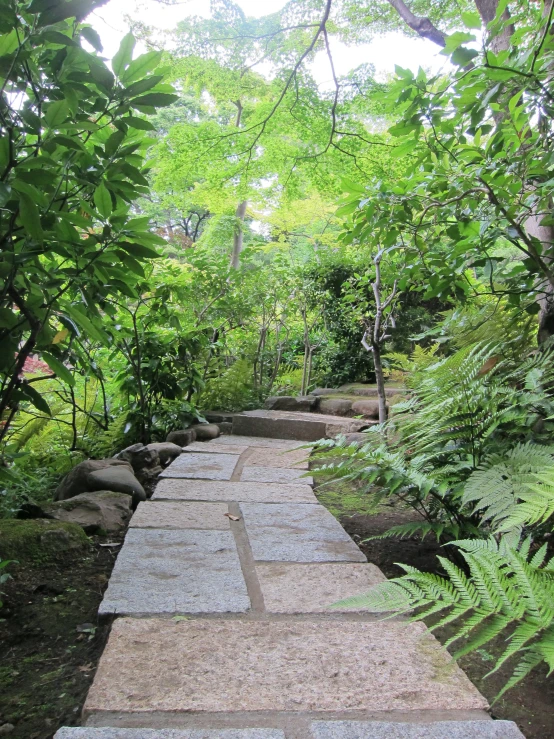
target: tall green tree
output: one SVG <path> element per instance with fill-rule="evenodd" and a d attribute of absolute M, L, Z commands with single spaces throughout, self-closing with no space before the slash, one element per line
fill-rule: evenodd
<path fill-rule="evenodd" d="M 0 440 L 5 436 L 21 403 L 30 403 L 45 414 L 51 411 L 33 380 L 27 380 L 22 372 L 30 355 L 40 355 L 57 377 L 71 385 L 72 378 L 65 365 L 73 335 L 85 333 L 100 343 L 107 342 L 100 315 L 104 301 L 113 296 L 137 297 L 135 283 L 142 272 L 141 261 L 159 256 L 154 246 L 165 242 L 149 230 L 148 218 L 134 218 L 131 205 L 139 196 L 148 192 L 144 155 L 151 142 L 147 133 L 154 127 L 140 115 L 173 102 L 178 98 L 156 70 L 162 54 L 152 51 L 133 59 L 134 37 L 126 35 L 109 68 L 98 53 L 102 45 L 94 29 L 78 21 L 99 3 L 85 0 L 66 2 L 59 0 L 11 0 L 3 4 L 0 15 L 0 385 Z"/>

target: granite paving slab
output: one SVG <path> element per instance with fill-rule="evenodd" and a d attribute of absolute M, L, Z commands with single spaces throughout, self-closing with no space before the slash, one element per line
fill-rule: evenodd
<path fill-rule="evenodd" d="M 249 447 L 254 447 L 278 449 L 283 450 L 293 450 L 306 445 L 306 441 L 292 439 L 288 440 L 276 438 L 270 438 L 259 436 L 254 436 L 236 435 L 223 435 L 209 442 L 210 445 L 241 445 Z"/>
<path fill-rule="evenodd" d="M 373 422 L 366 420 L 362 421 L 350 418 L 343 418 L 331 415 L 308 412 L 266 410 L 259 409 L 235 414 L 233 418 L 233 435 L 248 435 L 269 438 L 292 439 L 301 439 L 309 442 L 318 440 L 325 437 L 329 438 L 340 433 L 347 433 L 361 431 Z"/>
<path fill-rule="evenodd" d="M 305 475 L 304 471 L 300 469 L 277 468 L 260 466 L 248 466 L 249 460 L 244 467 L 240 477 L 241 481 L 289 484 L 297 481 L 309 485 L 313 485 L 313 477 Z"/>
<path fill-rule="evenodd" d="M 239 458 L 238 455 L 227 454 L 183 453 L 178 457 L 161 473 L 160 477 L 188 478 L 197 479 L 220 480 L 230 480 Z"/>
<path fill-rule="evenodd" d="M 249 447 L 247 445 L 235 444 L 214 444 L 210 442 L 194 442 L 183 448 L 183 453 L 195 453 L 228 454 L 235 454 L 239 455 L 246 451 Z"/>
<path fill-rule="evenodd" d="M 201 480 L 170 479 L 170 478 L 159 480 L 151 500 L 186 500 L 242 502 L 318 504 L 317 499 L 310 486 L 301 484 L 254 483 L 244 482 L 221 482 Z"/>
<path fill-rule="evenodd" d="M 54 739 L 285 739 L 284 733 L 278 729 L 259 728 L 237 729 L 145 729 L 75 727 L 77 728 L 61 728 L 55 735 Z"/>
<path fill-rule="evenodd" d="M 294 620 L 262 621 L 231 619 L 198 619 L 176 622 L 166 619 L 136 619 L 122 618 L 115 621 L 85 706 L 85 715 L 101 712 L 139 713 L 171 712 L 309 711 L 369 710 L 373 711 L 460 710 L 485 709 L 486 701 L 421 623 L 344 621 L 304 621 Z"/>
<path fill-rule="evenodd" d="M 341 563 L 292 564 L 291 563 L 258 563 L 255 568 L 261 588 L 266 610 L 272 613 L 308 613 L 331 612 L 328 607 L 341 599 L 366 592 L 373 586 L 386 580 L 382 571 L 373 564 Z"/>
<path fill-rule="evenodd" d="M 312 723 L 310 734 L 313 739 L 525 739 L 516 724 L 509 721 L 476 720 L 472 721 L 441 721 L 425 723 L 373 722 L 351 721 L 319 722 Z"/>
<path fill-rule="evenodd" d="M 75 727 L 77 728 L 62 728 L 55 734 L 54 739 L 285 739 L 284 733 L 278 729 L 260 728 L 236 729 L 145 729 Z"/>
<path fill-rule="evenodd" d="M 243 514 L 254 559 L 260 561 L 307 562 L 343 561 L 356 562 L 366 562 L 366 558 L 337 521 L 323 506 L 288 504 L 241 503 L 240 507 Z"/>
<path fill-rule="evenodd" d="M 227 516 L 228 507 L 225 503 L 199 502 L 189 502 L 151 501 L 140 503 L 131 520 L 130 528 L 179 529 L 213 529 L 226 530 L 230 528 L 230 522 Z"/>
<path fill-rule="evenodd" d="M 247 459 L 247 465 L 250 466 L 277 468 L 291 468 L 304 470 L 308 470 L 308 464 L 309 450 L 301 449 L 286 451 L 280 451 L 268 448 L 259 448 L 253 447 Z"/>
<path fill-rule="evenodd" d="M 99 610 L 100 614 L 133 614 L 204 613 L 246 612 L 250 605 L 233 536 L 229 531 L 137 529 L 128 530 L 124 544 L 119 554 L 105 594 Z"/>

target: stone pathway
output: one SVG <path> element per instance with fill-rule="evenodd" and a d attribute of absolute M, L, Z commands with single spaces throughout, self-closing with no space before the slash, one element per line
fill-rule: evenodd
<path fill-rule="evenodd" d="M 522 739 L 513 723 L 489 720 L 485 700 L 422 625 L 398 619 L 385 621 L 366 611 L 328 611 L 328 604 L 364 591 L 385 578 L 365 557 L 331 514 L 315 499 L 307 469 L 307 450 L 297 449 L 302 442 L 275 438 L 224 436 L 210 442 L 192 444 L 165 470 L 151 500 L 138 504 L 99 612 L 116 618 L 84 710 L 84 727 L 60 729 L 55 739 Z"/>

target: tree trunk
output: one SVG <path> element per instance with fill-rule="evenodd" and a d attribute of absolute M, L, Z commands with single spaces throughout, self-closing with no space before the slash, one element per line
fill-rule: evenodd
<path fill-rule="evenodd" d="M 542 284 L 542 293 L 538 300 L 540 306 L 538 335 L 537 338 L 539 345 L 543 344 L 549 338 L 554 335 L 554 288 L 549 280 L 545 279 Z M 544 215 L 538 216 L 533 214 L 525 223 L 525 229 L 528 235 L 536 238 L 542 243 L 542 258 L 544 262 L 550 266 L 554 266 L 554 259 L 553 255 L 554 247 L 554 228 L 551 226 L 545 226 L 540 223 Z"/>
<path fill-rule="evenodd" d="M 236 212 L 236 220 L 233 241 L 233 250 L 231 260 L 231 269 L 238 269 L 240 262 L 240 257 L 243 247 L 243 238 L 244 236 L 243 225 L 246 213 L 247 201 L 243 201 L 239 203 Z"/>
<path fill-rule="evenodd" d="M 379 423 L 382 424 L 386 422 L 387 418 L 387 411 L 385 385 L 381 359 L 380 347 L 378 343 L 372 342 L 372 352 L 374 361 L 377 389 L 379 408 Z"/>

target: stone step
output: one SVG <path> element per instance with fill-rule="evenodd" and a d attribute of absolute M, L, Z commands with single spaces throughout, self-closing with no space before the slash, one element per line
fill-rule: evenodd
<path fill-rule="evenodd" d="M 419 723 L 386 721 L 314 721 L 308 726 L 307 731 L 301 734 L 308 739 L 523 739 L 523 735 L 513 722 L 485 720 L 442 721 Z M 136 729 L 114 728 L 81 728 L 61 728 L 53 739 L 285 739 L 286 733 L 278 729 L 266 728 L 222 729 Z M 300 733 L 296 730 L 293 736 L 298 737 Z"/>
<path fill-rule="evenodd" d="M 147 729 L 77 727 L 79 728 L 62 728 L 56 734 L 54 739 L 285 739 L 285 735 L 281 730 L 264 728 L 235 729 Z"/>
<path fill-rule="evenodd" d="M 228 454 L 184 453 L 179 456 L 161 473 L 160 477 L 218 480 L 230 480 L 239 459 L 239 454 Z"/>
<path fill-rule="evenodd" d="M 166 614 L 205 613 L 240 613 L 250 610 L 250 601 L 242 573 L 234 537 L 230 531 L 218 530 L 179 530 L 131 528 L 127 533 L 124 544 L 118 556 L 105 594 L 99 610 L 99 615 L 131 615 L 136 616 Z"/>
<path fill-rule="evenodd" d="M 84 716 L 88 723 L 105 723 L 116 714 L 121 724 L 125 716 L 175 715 L 271 711 L 275 712 L 432 711 L 478 711 L 486 708 L 486 701 L 422 624 L 393 621 L 266 619 L 262 620 L 226 619 L 193 619 L 181 621 L 153 618 L 119 618 L 115 622 L 84 707 Z"/>
<path fill-rule="evenodd" d="M 152 501 L 163 500 L 244 502 L 263 503 L 276 503 L 319 504 L 310 486 L 306 484 L 291 484 L 248 482 L 222 482 L 216 481 L 176 479 L 167 478 L 159 480 L 152 497 Z M 300 478 L 299 483 L 305 482 Z"/>
<path fill-rule="evenodd" d="M 377 422 L 359 420 L 309 412 L 277 411 L 259 409 L 236 414 L 233 419 L 233 435 L 227 438 L 231 439 L 236 435 L 271 438 L 290 439 L 305 441 L 316 441 L 323 438 L 331 438 L 340 433 L 349 433 L 361 431 Z"/>
<path fill-rule="evenodd" d="M 525 739 L 516 724 L 508 721 L 478 720 L 476 721 L 442 721 L 419 723 L 403 723 L 390 721 L 384 722 L 338 721 L 312 722 L 310 734 L 312 739 Z"/>
<path fill-rule="evenodd" d="M 304 562 L 331 562 L 335 561 L 358 562 L 366 562 L 366 558 L 332 514 L 322 506 L 289 504 L 241 503 L 240 507 L 244 520 L 254 560 L 259 561 Z"/>
<path fill-rule="evenodd" d="M 223 435 L 209 442 L 210 446 L 224 445 L 223 446 L 239 444 L 248 448 L 250 447 L 276 449 L 284 451 L 289 450 L 294 450 L 300 447 L 307 447 L 306 440 L 298 439 L 294 439 L 272 438 L 260 436 L 249 436 L 232 434 L 234 435 Z"/>
<path fill-rule="evenodd" d="M 373 586 L 387 579 L 376 565 L 353 562 L 327 563 L 309 563 L 259 562 L 254 565 L 263 598 L 265 610 L 269 613 L 275 614 L 340 613 L 339 609 L 329 610 L 330 605 L 348 597 L 365 593 Z M 344 609 L 347 613 L 352 613 L 353 609 Z M 358 609 L 363 612 L 367 609 Z"/>

